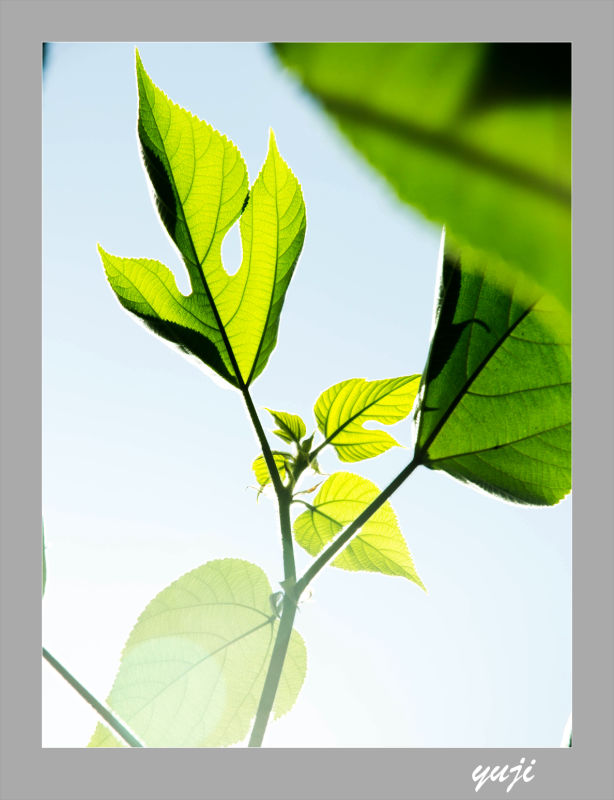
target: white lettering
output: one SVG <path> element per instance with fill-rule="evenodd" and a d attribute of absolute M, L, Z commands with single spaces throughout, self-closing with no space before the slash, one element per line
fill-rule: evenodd
<path fill-rule="evenodd" d="M 522 757 L 517 765 L 513 767 L 507 765 L 501 766 L 497 765 L 493 766 L 487 766 L 479 765 L 472 771 L 472 779 L 476 785 L 475 788 L 476 793 L 480 790 L 486 781 L 505 783 L 508 779 L 512 778 L 511 783 L 507 787 L 506 791 L 510 792 L 514 785 L 521 780 L 527 783 L 533 780 L 535 776 L 529 774 L 536 762 L 536 759 L 532 759 L 529 765 L 525 765 L 526 757 Z"/>

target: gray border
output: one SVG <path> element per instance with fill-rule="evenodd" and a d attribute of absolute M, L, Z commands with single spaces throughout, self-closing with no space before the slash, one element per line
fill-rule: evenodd
<path fill-rule="evenodd" d="M 613 742 L 613 525 L 612 320 L 613 119 L 612 98 L 614 9 L 611 2 L 335 2 L 120 2 L 22 2 L 1 0 L 0 96 L 2 100 L 0 346 L 2 361 L 0 603 L 2 648 L 0 797 L 4 800 L 142 798 L 149 800 L 187 800 L 193 798 L 292 800 L 300 798 L 449 798 L 474 797 L 471 773 L 477 764 L 516 763 L 521 756 L 537 759 L 534 782 L 515 786 L 510 797 L 603 800 L 614 797 Z M 191 40 L 196 32 L 207 41 L 276 40 L 573 41 L 574 83 L 574 603 L 574 745 L 572 749 L 518 750 L 199 750 L 134 751 L 124 750 L 44 750 L 40 748 L 40 575 L 32 567 L 40 558 L 40 236 L 40 133 L 40 50 L 42 41 Z M 504 784 L 482 788 L 478 797 L 507 797 Z"/>

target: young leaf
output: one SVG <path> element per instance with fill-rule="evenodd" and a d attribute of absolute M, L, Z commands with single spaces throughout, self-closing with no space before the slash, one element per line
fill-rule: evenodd
<path fill-rule="evenodd" d="M 267 160 L 249 193 L 246 168 L 237 147 L 224 136 L 171 101 L 147 76 L 137 51 L 139 103 L 138 131 L 145 165 L 153 186 L 160 215 L 186 266 L 192 291 L 187 297 L 180 293 L 170 270 L 155 260 L 118 258 L 98 247 L 108 279 L 122 305 L 143 320 L 153 331 L 192 354 L 234 386 L 247 386 L 262 372 L 275 345 L 284 297 L 303 244 L 305 229 L 305 210 L 300 186 L 279 153 L 271 130 Z M 236 274 L 230 277 L 221 263 L 222 239 L 239 217 L 243 252 L 242 264 Z"/>
<path fill-rule="evenodd" d="M 317 555 L 338 533 L 355 519 L 380 493 L 378 488 L 368 480 L 352 473 L 339 472 L 331 475 L 321 488 L 312 505 L 294 521 L 294 534 L 297 542 L 312 555 Z M 364 570 L 405 577 L 424 588 L 422 582 L 418 576 L 391 504 L 387 501 L 363 526 L 360 531 L 331 563 L 340 568 L 353 571 Z"/>
<path fill-rule="evenodd" d="M 538 295 L 519 280 L 513 292 L 499 281 L 496 261 L 482 262 L 467 248 L 460 253 L 448 246 L 443 256 L 436 324 L 420 394 L 416 451 L 426 466 L 441 470 L 504 498 L 525 504 L 552 505 L 562 499 L 571 489 L 571 368 L 569 319 L 551 296 Z M 470 270 L 465 268 L 465 261 L 473 259 Z"/>
<path fill-rule="evenodd" d="M 209 562 L 183 576 L 162 591 L 144 610 L 131 633 L 122 654 L 120 667 L 107 702 L 148 747 L 218 747 L 233 744 L 246 736 L 257 708 L 279 623 L 271 612 L 270 599 L 272 592 L 269 582 L 260 568 L 242 560 L 225 559 Z M 303 682 L 306 670 L 306 653 L 302 638 L 293 630 L 273 710 L 277 718 L 292 707 Z M 98 747 L 113 746 L 107 743 L 111 733 L 97 730 L 91 744 Z"/>
<path fill-rule="evenodd" d="M 418 389 L 420 378 L 419 374 L 391 379 L 368 381 L 361 379 L 350 379 L 334 385 L 321 394 L 316 403 L 314 410 L 319 429 L 326 438 L 326 442 L 334 446 L 341 461 L 352 462 L 374 457 L 399 444 L 386 431 L 363 428 L 365 421 L 375 421 L 387 425 L 394 424 L 405 418 L 411 411 Z"/>
<path fill-rule="evenodd" d="M 306 434 L 306 427 L 304 422 L 300 416 L 283 412 L 275 411 L 267 409 L 274 419 L 279 429 L 272 432 L 289 443 L 299 443 L 301 438 Z"/>
<path fill-rule="evenodd" d="M 446 225 L 462 242 L 495 254 L 535 280 L 570 308 L 571 280 L 571 45 L 567 43 L 282 43 L 274 46 L 282 61 L 296 73 L 306 88 L 317 98 L 355 148 L 388 181 L 401 200 L 419 209 L 426 217 Z"/>
<path fill-rule="evenodd" d="M 263 455 L 259 455 L 254 461 L 252 467 L 256 479 L 261 487 L 265 486 L 272 480 L 265 460 Z M 282 481 L 285 480 L 287 469 L 287 462 L 290 454 L 284 453 L 277 451 L 273 451 L 273 457 Z"/>

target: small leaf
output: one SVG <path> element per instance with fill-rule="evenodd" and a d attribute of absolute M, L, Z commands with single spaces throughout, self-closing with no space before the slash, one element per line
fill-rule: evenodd
<path fill-rule="evenodd" d="M 305 438 L 302 442 L 299 443 L 299 449 L 308 454 L 310 453 L 313 441 L 315 434 L 315 432 L 310 435 L 310 436 Z"/>
<path fill-rule="evenodd" d="M 280 430 L 272 431 L 279 437 L 290 443 L 299 443 L 301 438 L 306 434 L 306 427 L 304 422 L 300 416 L 283 412 L 267 409 L 274 419 Z"/>
<path fill-rule="evenodd" d="M 109 706 L 126 722 L 147 747 L 222 747 L 238 742 L 246 736 L 257 708 L 279 623 L 272 613 L 270 601 L 272 590 L 264 573 L 255 565 L 235 558 L 209 562 L 183 576 L 162 591 L 144 610 L 131 633 L 122 654 L 120 668 L 107 701 Z M 302 638 L 293 630 L 273 710 L 276 718 L 287 712 L 293 705 L 303 682 L 306 670 L 306 654 Z M 114 746 L 98 731 L 93 746 Z"/>
<path fill-rule="evenodd" d="M 121 742 L 106 726 L 99 722 L 87 746 L 89 748 L 114 748 L 127 747 L 127 745 Z"/>
<path fill-rule="evenodd" d="M 261 487 L 265 486 L 272 480 L 265 460 L 263 455 L 259 455 L 254 461 L 252 467 L 256 479 Z M 273 450 L 273 457 L 279 472 L 281 480 L 284 481 L 287 473 L 287 467 L 288 461 L 291 457 L 289 453 L 284 453 Z"/>
<path fill-rule="evenodd" d="M 119 258 L 98 247 L 107 277 L 121 304 L 159 335 L 193 355 L 234 386 L 247 386 L 262 372 L 275 345 L 284 297 L 302 247 L 305 231 L 305 211 L 300 185 L 279 153 L 271 130 L 267 158 L 249 193 L 246 167 L 236 146 L 223 135 L 171 101 L 149 78 L 137 53 L 137 73 L 139 96 L 138 132 L 146 168 L 152 182 L 161 219 L 180 252 L 188 272 L 192 291 L 186 296 L 179 292 L 172 272 L 156 260 Z M 223 239 L 239 217 L 244 259 L 235 275 L 229 275 L 222 265 L 221 250 Z"/>
<path fill-rule="evenodd" d="M 485 262 L 467 247 L 460 251 L 449 244 L 442 257 L 440 291 L 436 324 L 421 392 L 418 415 L 417 449 L 425 466 L 443 471 L 511 501 L 537 505 L 552 505 L 562 499 L 571 489 L 571 371 L 569 318 L 552 297 L 536 291 L 535 286 L 517 278 L 514 291 L 499 279 L 501 265 L 491 258 Z M 465 261 L 472 261 L 470 270 L 465 268 Z"/>
<path fill-rule="evenodd" d="M 368 480 L 352 473 L 339 472 L 331 475 L 323 485 L 310 508 L 294 521 L 294 533 L 297 542 L 312 555 L 316 555 L 346 527 L 358 517 L 380 493 L 379 489 Z M 364 570 L 405 577 L 414 582 L 424 589 L 422 582 L 418 576 L 391 504 L 387 501 L 362 527 L 336 559 L 331 562 L 333 566 L 353 571 Z"/>
<path fill-rule="evenodd" d="M 387 425 L 394 424 L 405 418 L 411 411 L 418 389 L 420 378 L 419 374 L 391 379 L 368 381 L 361 379 L 350 379 L 334 385 L 319 396 L 314 409 L 319 429 L 326 438 L 326 442 L 334 446 L 341 461 L 352 462 L 374 457 L 399 444 L 390 434 L 381 430 L 368 430 L 363 427 L 366 421 L 375 421 Z"/>

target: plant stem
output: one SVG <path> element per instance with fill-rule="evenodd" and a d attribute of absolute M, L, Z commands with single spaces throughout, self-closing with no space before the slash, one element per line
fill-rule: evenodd
<path fill-rule="evenodd" d="M 388 499 L 422 462 L 420 456 L 415 453 L 413 458 L 409 465 L 402 470 L 397 476 L 371 503 L 337 539 L 315 560 L 302 577 L 296 584 L 296 594 L 297 600 L 306 587 L 318 573 L 368 520 Z"/>
<path fill-rule="evenodd" d="M 87 702 L 91 705 L 110 727 L 112 727 L 130 747 L 143 747 L 144 745 L 134 737 L 110 711 L 104 706 L 51 655 L 44 647 L 42 651 L 44 657 L 48 662 L 81 696 Z"/>
<path fill-rule="evenodd" d="M 283 485 L 270 447 L 258 416 L 250 394 L 248 388 L 244 386 L 242 393 L 252 422 L 261 446 L 262 452 L 273 483 L 278 502 L 283 554 L 284 576 L 284 582 L 289 586 L 293 586 L 296 576 L 296 572 L 290 516 L 291 490 Z"/>
<path fill-rule="evenodd" d="M 249 742 L 249 747 L 259 747 L 262 743 L 279 683 L 293 627 L 298 596 L 295 594 L 296 570 L 293 545 L 290 511 L 292 498 L 292 486 L 284 486 L 247 386 L 241 390 L 270 474 L 277 498 L 282 542 L 284 577 L 282 585 L 284 589 L 283 608 L 274 645 Z"/>
<path fill-rule="evenodd" d="M 296 611 L 296 601 L 293 592 L 285 594 L 282 613 L 272 654 L 259 703 L 254 724 L 248 745 L 250 747 L 261 747 L 277 690 L 291 635 Z"/>
<path fill-rule="evenodd" d="M 248 388 L 245 385 L 241 390 L 248 412 L 258 438 L 266 464 L 270 474 L 274 489 L 278 497 L 284 493 L 284 487 L 269 444 L 256 411 Z"/>

